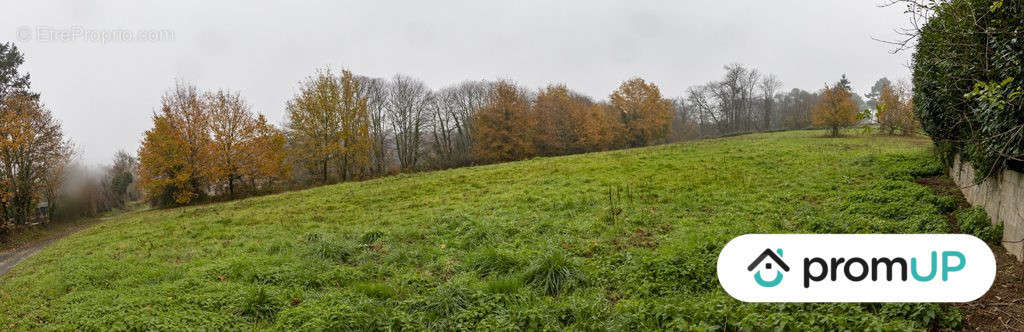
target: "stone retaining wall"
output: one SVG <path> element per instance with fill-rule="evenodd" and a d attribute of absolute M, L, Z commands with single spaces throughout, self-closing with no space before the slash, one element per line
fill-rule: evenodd
<path fill-rule="evenodd" d="M 1024 174 L 1015 171 L 1007 170 L 997 177 L 990 178 L 979 184 L 974 184 L 974 171 L 969 163 L 962 163 L 957 155 L 950 171 L 950 176 L 960 187 L 967 201 L 974 206 L 983 207 L 993 223 L 1004 225 L 1003 246 L 1019 260 L 1024 260 L 1024 216 Z"/>

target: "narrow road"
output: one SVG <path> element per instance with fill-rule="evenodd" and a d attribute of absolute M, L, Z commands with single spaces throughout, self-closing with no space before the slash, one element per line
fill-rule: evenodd
<path fill-rule="evenodd" d="M 33 255 L 68 234 L 62 234 L 55 237 L 24 246 L 1 253 L 0 254 L 0 276 L 2 276 L 17 264 L 23 260 Z"/>
<path fill-rule="evenodd" d="M 26 259 L 59 240 L 67 236 L 109 219 L 110 218 L 100 218 L 100 219 L 74 226 L 62 232 L 55 234 L 48 238 L 39 240 L 35 242 L 16 248 L 0 252 L 0 276 L 5 274 L 17 264 Z"/>

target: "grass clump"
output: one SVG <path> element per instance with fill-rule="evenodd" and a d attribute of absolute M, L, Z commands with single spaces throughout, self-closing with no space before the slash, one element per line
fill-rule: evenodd
<path fill-rule="evenodd" d="M 307 251 L 309 255 L 318 259 L 324 260 L 337 263 L 348 263 L 352 257 L 356 255 L 359 250 L 359 246 L 349 241 L 330 238 L 327 238 L 317 233 L 306 236 Z"/>
<path fill-rule="evenodd" d="M 496 294 L 512 294 L 518 292 L 523 286 L 523 280 L 518 276 L 503 276 L 490 279 L 485 282 L 484 288 L 487 293 Z"/>
<path fill-rule="evenodd" d="M 541 290 L 544 294 L 554 296 L 568 291 L 582 284 L 585 278 L 582 272 L 574 261 L 561 250 L 552 250 L 538 260 L 526 270 L 523 276 L 525 283 Z"/>
<path fill-rule="evenodd" d="M 243 316 L 252 318 L 258 321 L 272 321 L 276 315 L 280 308 L 274 299 L 267 292 L 265 288 L 259 287 L 247 295 L 243 303 L 240 314 Z"/>
<path fill-rule="evenodd" d="M 485 248 L 472 255 L 469 259 L 469 268 L 477 272 L 482 277 L 498 275 L 504 275 L 514 272 L 520 265 L 520 261 L 510 253 L 493 248 Z"/>

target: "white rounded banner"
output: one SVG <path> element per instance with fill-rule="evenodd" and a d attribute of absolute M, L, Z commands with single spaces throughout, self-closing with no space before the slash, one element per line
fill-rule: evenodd
<path fill-rule="evenodd" d="M 747 234 L 735 238 L 725 245 L 718 258 L 717 271 L 718 278 L 725 291 L 733 297 L 744 302 L 968 302 L 983 296 L 993 283 L 996 272 L 996 263 L 993 253 L 984 242 L 973 236 L 962 234 Z"/>

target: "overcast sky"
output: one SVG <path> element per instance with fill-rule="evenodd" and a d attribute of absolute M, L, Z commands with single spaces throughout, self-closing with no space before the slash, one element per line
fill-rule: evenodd
<path fill-rule="evenodd" d="M 876 8 L 876 0 L 626 1 L 278 1 L 90 1 L 0 0 L 0 42 L 15 41 L 27 59 L 21 70 L 31 74 L 32 84 L 75 142 L 80 160 L 90 165 L 108 162 L 117 149 L 137 150 L 142 133 L 151 126 L 150 116 L 159 105 L 159 97 L 180 78 L 204 89 L 226 88 L 239 91 L 257 111 L 283 123 L 285 102 L 296 92 L 297 83 L 319 67 L 346 68 L 364 76 L 389 77 L 399 72 L 422 79 L 434 89 L 465 80 L 508 78 L 535 89 L 557 81 L 602 100 L 622 81 L 636 75 L 658 84 L 667 97 L 681 96 L 687 87 L 720 78 L 724 64 L 739 62 L 779 76 L 786 88 L 816 89 L 846 73 L 859 93 L 864 93 L 878 77 L 909 78 L 909 53 L 889 54 L 890 47 L 871 39 L 892 37 L 905 20 L 900 8 Z"/>

